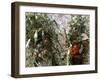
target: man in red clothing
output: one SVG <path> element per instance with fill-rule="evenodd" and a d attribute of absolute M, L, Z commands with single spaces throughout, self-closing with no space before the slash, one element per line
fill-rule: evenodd
<path fill-rule="evenodd" d="M 82 57 L 80 53 L 79 54 L 80 47 L 80 43 L 78 42 L 73 42 L 71 50 L 71 64 L 74 65 L 82 64 Z"/>

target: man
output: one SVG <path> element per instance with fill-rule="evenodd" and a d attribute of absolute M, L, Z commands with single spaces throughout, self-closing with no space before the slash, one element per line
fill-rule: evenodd
<path fill-rule="evenodd" d="M 82 56 L 83 60 L 82 64 L 89 64 L 89 57 L 90 59 L 89 54 L 89 39 L 86 33 L 83 33 L 82 36 L 82 42 L 83 48 L 81 54 L 82 52 Z"/>
<path fill-rule="evenodd" d="M 71 54 L 71 64 L 74 65 L 82 64 L 82 57 L 79 51 L 80 51 L 80 43 L 76 41 L 72 43 Z"/>

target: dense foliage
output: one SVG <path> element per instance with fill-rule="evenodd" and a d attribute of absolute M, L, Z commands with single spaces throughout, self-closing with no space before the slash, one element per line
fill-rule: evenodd
<path fill-rule="evenodd" d="M 70 28 L 70 29 L 66 34 L 66 28 L 63 29 L 63 32 L 61 32 L 57 21 L 55 20 L 57 19 L 51 19 L 50 16 L 52 16 L 45 13 L 32 13 L 28 12 L 25 14 L 26 18 L 26 46 L 26 67 L 39 66 L 51 66 L 64 65 L 68 65 L 70 64 L 70 60 L 68 58 L 69 55 L 67 55 L 71 46 L 71 45 L 74 40 L 81 41 L 82 41 L 82 36 L 80 36 L 84 33 L 88 35 L 89 37 L 89 18 L 88 16 L 76 15 L 70 15 L 70 19 L 68 23 L 68 25 L 64 25 Z M 64 47 L 61 42 L 61 38 L 64 34 L 65 38 L 65 42 L 63 41 L 64 43 Z"/>

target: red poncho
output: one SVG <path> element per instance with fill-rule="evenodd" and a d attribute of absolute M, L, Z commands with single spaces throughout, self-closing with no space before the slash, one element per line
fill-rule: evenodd
<path fill-rule="evenodd" d="M 79 53 L 79 47 L 76 45 L 74 45 L 71 50 L 71 54 L 74 55 L 80 54 Z"/>

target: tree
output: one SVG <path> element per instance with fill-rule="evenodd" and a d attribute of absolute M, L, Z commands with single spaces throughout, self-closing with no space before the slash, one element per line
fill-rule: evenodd
<path fill-rule="evenodd" d="M 89 37 L 89 16 L 84 15 L 86 16 L 82 15 L 71 15 L 71 19 L 69 23 L 70 30 L 68 34 L 68 36 L 70 40 L 71 44 L 73 41 L 73 40 L 82 41 L 82 36 L 80 36 L 84 33 L 86 33 Z"/>
<path fill-rule="evenodd" d="M 35 60 L 33 64 L 33 66 L 39 66 L 38 64 L 42 65 L 42 66 L 46 65 L 44 66 L 50 65 L 55 66 L 53 65 L 58 65 L 60 64 L 59 60 L 61 56 L 60 57 L 61 52 L 57 46 L 60 46 L 58 39 L 58 34 L 56 32 L 56 28 L 58 28 L 57 24 L 55 20 L 51 20 L 48 15 L 43 13 L 44 14 L 40 13 L 26 13 L 26 44 L 30 38 L 29 49 L 32 48 L 35 50 L 31 51 L 32 54 L 36 53 L 36 56 L 34 60 Z"/>

